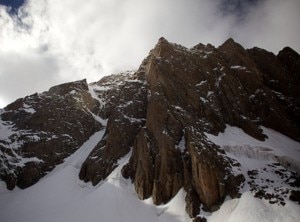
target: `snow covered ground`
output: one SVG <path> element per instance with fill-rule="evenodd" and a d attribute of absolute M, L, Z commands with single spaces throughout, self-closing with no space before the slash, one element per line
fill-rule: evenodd
<path fill-rule="evenodd" d="M 291 139 L 288 137 L 268 128 L 262 127 L 264 133 L 268 138 L 264 141 L 260 141 L 255 139 L 247 134 L 241 129 L 236 127 L 227 126 L 224 133 L 221 133 L 217 136 L 212 135 L 206 133 L 206 137 L 214 143 L 224 148 L 227 153 L 231 154 L 237 158 L 242 157 L 246 157 L 254 159 L 265 160 L 277 161 L 284 165 L 286 162 L 290 163 L 292 169 L 300 173 L 300 143 Z"/>
<path fill-rule="evenodd" d="M 225 149 L 227 155 L 239 162 L 241 166 L 235 169 L 236 173 L 242 173 L 245 177 L 246 181 L 241 190 L 242 194 L 241 198 L 225 201 L 219 210 L 207 218 L 209 222 L 236 222 L 240 221 L 251 222 L 277 222 L 281 221 L 296 222 L 300 221 L 300 205 L 293 202 L 288 199 L 287 191 L 291 189 L 299 190 L 299 188 L 291 187 L 286 181 L 286 177 L 280 177 L 277 172 L 280 171 L 287 177 L 291 175 L 291 172 L 283 167 L 274 163 L 278 162 L 282 165 L 300 173 L 300 143 L 289 138 L 273 130 L 263 127 L 263 132 L 268 138 L 264 141 L 259 141 L 249 136 L 241 129 L 227 125 L 225 131 L 217 136 L 206 134 L 209 140 Z M 255 187 L 269 194 L 274 194 L 279 196 L 284 204 L 278 202 L 274 204 L 270 204 L 270 200 L 255 198 L 254 196 L 257 191 Z M 271 199 L 273 202 L 276 198 Z M 256 172 L 251 174 L 248 172 Z"/>
<path fill-rule="evenodd" d="M 85 183 L 79 180 L 78 176 L 82 163 L 101 138 L 104 132 L 104 130 L 94 134 L 86 143 L 62 164 L 58 166 L 50 173 L 42 179 L 36 184 L 24 190 L 18 189 L 11 191 L 7 190 L 5 184 L 1 181 L 0 188 L 0 222 L 7 222 L 73 222 L 116 221 L 145 222 L 166 221 L 191 221 L 185 212 L 185 205 L 184 203 L 185 193 L 182 189 L 171 202 L 162 206 L 155 206 L 151 203 L 151 199 L 144 201 L 139 200 L 130 181 L 123 178 L 120 173 L 123 165 L 128 161 L 130 154 L 120 160 L 120 164 L 110 175 L 107 180 L 94 187 L 89 183 Z"/>
<path fill-rule="evenodd" d="M 181 189 L 175 197 L 167 204 L 159 206 L 154 206 L 151 198 L 143 201 L 138 199 L 132 183 L 121 176 L 121 168 L 129 159 L 130 153 L 119 161 L 120 165 L 113 171 L 105 181 L 94 187 L 89 183 L 85 183 L 79 180 L 78 176 L 82 163 L 104 134 L 104 130 L 96 133 L 77 151 L 36 184 L 24 190 L 18 189 L 8 191 L 4 183 L 0 181 L 0 222 L 7 222 L 89 222 L 99 221 L 146 222 L 180 222 L 191 221 L 185 211 L 185 192 Z M 238 128 L 228 126 L 224 133 L 215 136 L 206 134 L 209 139 L 220 146 L 227 147 L 227 154 L 246 165 L 240 170 L 245 171 L 273 161 L 274 156 L 264 154 L 269 153 L 280 156 L 286 156 L 299 162 L 299 155 L 300 147 L 298 143 L 274 131 L 264 128 L 264 132 L 270 138 L 263 143 L 250 137 Z M 205 215 L 209 222 L 234 222 L 238 221 L 249 222 L 275 222 L 279 221 L 298 222 L 300 217 L 300 206 L 286 199 L 284 206 L 277 204 L 270 204 L 267 200 L 255 198 L 253 193 L 249 191 L 249 187 L 245 186 L 240 199 L 228 199 L 217 212 L 210 214 L 201 211 L 201 215 Z M 253 149 L 256 152 L 244 152 L 248 149 Z M 247 149 L 238 149 L 245 146 Z M 233 150 L 235 146 L 238 151 Z"/>
<path fill-rule="evenodd" d="M 284 207 L 276 204 L 269 204 L 266 200 L 262 200 L 254 197 L 250 192 L 245 192 L 239 199 L 235 199 L 226 201 L 218 211 L 214 213 L 208 218 L 208 222 L 263 222 L 299 222 L 300 216 L 300 209 L 299 205 L 289 201 L 287 203 Z"/>

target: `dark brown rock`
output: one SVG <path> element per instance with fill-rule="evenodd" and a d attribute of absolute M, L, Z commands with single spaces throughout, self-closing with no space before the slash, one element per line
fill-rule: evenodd
<path fill-rule="evenodd" d="M 194 221 L 207 221 L 199 216 L 200 206 L 206 211 L 216 211 L 227 196 L 235 198 L 240 196 L 239 188 L 245 183 L 245 177 L 232 169 L 241 166 L 238 162 L 228 157 L 223 149 L 209 141 L 207 134 L 217 135 L 225 130 L 227 125 L 238 127 L 251 136 L 259 140 L 265 139 L 261 126 L 271 128 L 300 142 L 300 111 L 299 86 L 300 56 L 290 48 L 285 48 L 276 56 L 272 53 L 256 48 L 246 50 L 231 38 L 217 48 L 209 44 L 199 44 L 189 49 L 161 38 L 136 72 L 119 74 L 105 77 L 99 81 L 88 85 L 85 80 L 54 86 L 47 92 L 32 95 L 16 101 L 0 111 L 1 123 L 15 131 L 10 137 L 0 141 L 0 178 L 6 182 L 9 189 L 13 189 L 15 185 L 24 188 L 35 183 L 80 147 L 92 134 L 101 129 L 106 130 L 104 135 L 81 166 L 79 177 L 86 182 L 91 181 L 94 186 L 106 178 L 118 165 L 118 160 L 133 150 L 129 162 L 122 170 L 123 177 L 132 179 L 138 197 L 142 199 L 152 197 L 155 204 L 168 203 L 182 187 L 186 192 L 186 210 Z M 255 172 L 249 170 L 249 185 L 257 197 L 266 198 L 275 203 L 282 202 L 281 197 L 264 192 L 268 187 L 260 187 L 255 183 L 256 177 Z M 298 201 L 297 192 L 292 191 L 290 198 Z M 298 184 L 297 180 L 290 178 L 287 182 Z M 28 161 L 24 164 L 20 164 L 23 157 Z M 284 173 L 273 174 L 284 177 Z"/>
<path fill-rule="evenodd" d="M 158 44 L 152 52 L 146 65 L 146 77 L 149 83 L 150 95 L 148 105 L 146 127 L 148 135 L 152 135 L 152 137 L 155 142 L 152 148 L 153 152 L 144 152 L 141 150 L 150 150 L 145 144 L 141 146 L 139 142 L 134 145 L 133 153 L 128 168 L 137 170 L 132 174 L 137 192 L 141 198 L 148 198 L 151 194 L 155 203 L 158 204 L 168 202 L 177 192 L 183 186 L 187 189 L 194 189 L 197 194 L 197 198 L 209 209 L 221 203 L 225 195 L 225 180 L 227 161 L 223 156 L 218 157 L 218 148 L 204 145 L 204 135 L 200 133 L 202 130 L 203 124 L 197 119 L 205 118 L 213 119 L 213 125 L 211 130 L 220 130 L 225 126 L 215 119 L 217 116 L 211 107 L 206 108 L 199 98 L 199 93 L 195 87 L 195 85 L 205 79 L 199 71 L 199 66 L 193 59 L 193 54 L 189 54 L 187 49 L 181 46 L 171 44 L 164 39 L 160 39 Z M 149 173 L 145 168 L 150 165 L 154 167 L 154 179 L 152 180 L 153 174 Z M 193 204 L 192 202 L 188 208 L 192 216 L 197 211 L 195 206 L 189 207 Z M 185 74 L 185 67 L 189 64 L 189 70 Z M 151 161 L 143 161 L 148 159 L 149 154 L 152 155 Z M 189 154 L 182 155 L 185 149 Z M 211 46 L 210 50 L 216 50 Z M 143 194 L 146 189 L 146 195 Z M 210 111 L 211 115 L 207 116 Z M 212 162 L 205 162 L 208 160 Z"/>
<path fill-rule="evenodd" d="M 274 129 L 299 141 L 299 134 L 298 132 L 300 124 L 300 109 L 299 111 L 300 101 L 299 97 L 300 89 L 299 87 L 300 81 L 297 77 L 296 70 L 297 66 L 300 69 L 296 64 L 300 64 L 300 57 L 296 52 L 289 48 L 283 49 L 277 57 L 274 54 L 258 48 L 252 48 L 254 49 L 247 50 L 250 56 L 255 62 L 260 71 L 261 70 L 264 83 L 264 91 L 268 91 L 267 95 L 272 99 L 267 100 L 263 94 L 258 95 L 257 100 L 255 102 L 256 106 L 260 111 L 259 115 L 263 117 L 264 120 L 262 124 Z M 272 107 L 272 113 L 270 108 L 270 107 Z M 264 103 L 261 102 L 263 99 Z"/>
<path fill-rule="evenodd" d="M 134 182 L 136 191 L 138 195 L 141 199 L 146 199 L 152 195 L 154 179 L 154 172 L 155 168 L 154 167 L 155 161 L 154 157 L 155 157 L 157 152 L 156 148 L 156 144 L 154 144 L 153 136 L 149 134 L 148 130 L 143 127 L 137 137 L 134 147 L 139 147 L 139 149 L 134 149 L 132 155 L 138 157 L 134 161 L 131 167 L 131 172 L 133 172 Z"/>
<path fill-rule="evenodd" d="M 289 198 L 291 200 L 299 203 L 300 205 L 300 191 L 298 190 L 292 190 L 290 195 Z"/>
<path fill-rule="evenodd" d="M 193 222 L 207 222 L 207 219 L 203 217 L 197 217 L 193 219 Z"/>
<path fill-rule="evenodd" d="M 201 203 L 199 199 L 198 195 L 194 189 L 192 188 L 188 190 L 187 193 L 185 200 L 186 204 L 186 211 L 191 218 L 193 218 L 200 214 L 200 207 Z"/>
<path fill-rule="evenodd" d="M 99 143 L 93 150 L 83 164 L 80 171 L 79 178 L 86 182 L 90 181 L 95 185 L 106 178 L 118 165 L 118 160 L 129 152 L 132 146 L 140 128 L 144 125 L 146 116 L 147 98 L 147 85 L 145 81 L 145 77 L 142 69 L 133 74 L 127 74 L 113 75 L 105 78 L 94 84 L 95 89 L 99 86 L 107 89 L 102 92 L 98 92 L 98 98 L 106 102 L 99 111 L 100 115 L 104 116 L 108 119 L 106 129 L 105 135 Z"/>
<path fill-rule="evenodd" d="M 2 166 L 0 170 L 1 179 L 7 182 L 8 188 L 13 189 L 15 184 L 21 188 L 25 188 L 35 183 L 58 164 L 75 151 L 96 131 L 102 127 L 100 123 L 96 121 L 93 115 L 99 105 L 91 96 L 88 91 L 88 86 L 85 80 L 54 86 L 47 92 L 32 95 L 19 100 L 7 106 L 1 114 L 1 119 L 7 124 L 13 123 L 13 127 L 14 133 L 4 141 L 0 141 L 0 147 L 1 151 L 10 157 L 10 161 L 1 157 Z M 26 159 L 25 164 L 21 163 L 22 159 Z"/>
<path fill-rule="evenodd" d="M 187 210 L 193 218 L 197 213 L 198 199 L 206 210 L 216 210 L 226 196 L 239 197 L 239 187 L 245 180 L 243 175 L 232 175 L 231 166 L 238 164 L 226 156 L 224 151 L 208 141 L 203 131 L 216 135 L 224 130 L 227 124 L 239 127 L 254 138 L 261 140 L 266 139 L 259 126 L 264 125 L 296 139 L 300 132 L 297 123 L 292 123 L 296 118 L 291 117 L 290 113 L 274 94 L 274 89 L 281 89 L 282 87 L 270 83 L 271 73 L 276 70 L 275 78 L 285 80 L 284 74 L 285 70 L 280 60 L 274 55 L 257 49 L 245 50 L 242 46 L 230 39 L 218 48 L 212 46 L 200 44 L 190 49 L 169 42 L 162 37 L 143 64 L 149 86 L 146 125 L 137 137 L 129 163 L 123 170 L 126 177 L 130 176 L 133 180 L 139 197 L 143 199 L 152 196 L 155 204 L 167 203 L 182 186 L 188 192 L 187 199 Z M 268 61 L 268 66 L 263 66 L 264 58 Z M 294 102 L 295 111 L 299 106 Z"/>

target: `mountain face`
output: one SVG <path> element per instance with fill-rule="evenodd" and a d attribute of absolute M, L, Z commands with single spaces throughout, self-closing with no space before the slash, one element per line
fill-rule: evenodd
<path fill-rule="evenodd" d="M 55 165 L 62 163 L 65 158 L 75 151 L 97 130 L 104 126 L 98 121 L 95 121 L 94 114 L 99 106 L 99 102 L 91 97 L 87 83 L 86 80 L 70 83 L 53 87 L 47 92 L 40 94 L 36 94 L 20 99 L 9 105 L 3 110 L 1 110 L 1 140 L 0 144 L 1 154 L 1 170 L 1 179 L 5 181 L 8 189 L 13 189 L 16 185 L 21 188 L 25 188 L 35 183 L 55 167 Z"/>
<path fill-rule="evenodd" d="M 118 160 L 132 150 L 131 157 L 122 170 L 123 177 L 130 178 L 140 199 L 152 198 L 154 204 L 158 205 L 169 202 L 182 187 L 186 192 L 186 212 L 197 221 L 205 220 L 199 217 L 200 209 L 213 212 L 219 208 L 227 196 L 234 198 L 239 197 L 244 191 L 251 191 L 255 197 L 267 199 L 270 203 L 285 205 L 284 199 L 290 199 L 300 204 L 300 86 L 300 55 L 290 48 L 284 48 L 277 56 L 263 49 L 255 48 L 246 50 L 242 46 L 230 39 L 217 48 L 211 45 L 199 44 L 190 49 L 169 42 L 162 37 L 137 71 L 108 76 L 95 83 L 87 84 L 85 80 L 64 84 L 50 88 L 47 92 L 32 95 L 16 101 L 0 111 L 0 178 L 6 182 L 8 190 L 17 187 L 26 188 L 36 183 L 56 166 L 73 153 L 96 132 L 103 128 L 105 132 L 103 137 L 90 153 L 80 168 L 79 178 L 85 182 L 91 182 L 95 186 L 105 179 L 119 165 Z M 274 132 L 293 140 L 281 148 L 277 153 L 272 148 L 264 146 L 273 138 Z M 233 141 L 239 139 L 236 132 L 241 132 L 254 141 L 256 145 L 240 145 Z M 220 138 L 228 132 L 234 136 L 221 142 Z M 260 161 L 259 167 L 248 165 L 254 159 Z M 247 157 L 249 162 L 242 162 Z"/>

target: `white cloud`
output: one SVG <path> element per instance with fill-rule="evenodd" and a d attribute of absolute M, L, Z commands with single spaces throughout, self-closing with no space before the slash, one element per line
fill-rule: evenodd
<path fill-rule="evenodd" d="M 290 46 L 300 53 L 300 27 L 299 23 L 300 19 L 300 0 L 287 0 L 283 1 L 279 0 L 265 0 L 259 6 L 259 8 L 252 8 L 246 17 L 244 22 L 235 27 L 234 28 L 234 35 L 236 40 L 248 47 L 259 46 L 276 53 L 284 47 Z"/>
<path fill-rule="evenodd" d="M 31 54 L 27 53 L 25 54 L 12 52 L 7 52 L 4 56 L 0 54 L 1 94 L 4 98 L 10 98 L 10 94 L 19 94 L 19 92 L 26 92 L 33 93 L 37 92 L 37 89 L 44 89 L 49 87 L 49 83 L 54 83 L 62 80 L 58 79 L 58 81 L 53 73 L 57 73 L 59 68 L 56 62 L 55 58 L 45 55 L 35 54 Z"/>
<path fill-rule="evenodd" d="M 236 14 L 224 13 L 220 11 L 220 6 L 225 0 L 163 0 L 142 1 L 138 0 L 91 0 L 84 1 L 74 0 L 41 0 L 37 1 L 29 0 L 27 4 L 18 15 L 19 19 L 10 17 L 5 11 L 3 7 L 0 7 L 0 97 L 6 103 L 34 92 L 47 90 L 52 85 L 68 81 L 86 78 L 90 81 L 97 81 L 104 75 L 138 67 L 142 60 L 162 35 L 171 41 L 190 47 L 200 42 L 218 45 L 231 36 L 246 46 L 252 46 L 257 45 L 276 52 L 285 45 L 290 45 L 299 51 L 299 29 L 297 25 L 299 8 L 298 0 L 262 0 L 254 6 L 245 5 L 250 14 L 245 14 L 242 21 Z"/>

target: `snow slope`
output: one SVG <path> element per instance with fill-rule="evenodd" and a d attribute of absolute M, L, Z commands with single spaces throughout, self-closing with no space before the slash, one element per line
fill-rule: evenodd
<path fill-rule="evenodd" d="M 288 177 L 291 176 L 291 172 L 283 167 L 286 166 L 299 173 L 300 165 L 300 143 L 289 138 L 273 130 L 262 127 L 264 133 L 268 138 L 264 141 L 259 141 L 249 136 L 241 129 L 227 125 L 225 131 L 216 136 L 206 133 L 207 138 L 214 143 L 224 148 L 227 155 L 239 162 L 242 165 L 233 170 L 238 174 L 242 173 L 245 177 L 246 181 L 241 190 L 242 194 L 241 198 L 225 201 L 218 211 L 207 217 L 208 222 L 236 222 L 240 221 L 251 222 L 278 222 L 282 221 L 295 222 L 300 222 L 300 205 L 289 200 L 287 193 L 292 189 L 299 190 L 299 188 L 292 187 L 286 182 Z M 269 194 L 277 196 L 273 197 L 269 200 L 256 198 L 254 196 L 258 190 L 263 191 Z M 278 176 L 278 171 L 283 172 L 284 177 Z M 273 163 L 279 162 L 282 166 Z M 277 197 L 282 199 L 276 202 Z M 270 204 L 270 200 L 276 203 Z M 256 172 L 251 174 L 248 172 Z"/>
<path fill-rule="evenodd" d="M 107 179 L 95 187 L 78 179 L 79 170 L 83 162 L 94 147 L 101 139 L 105 130 L 96 133 L 79 149 L 62 164 L 58 166 L 36 184 L 24 190 L 18 189 L 9 192 L 2 181 L 0 185 L 0 222 L 78 222 L 111 221 L 163 222 L 176 221 L 180 222 L 191 221 L 185 211 L 185 192 L 181 189 L 178 193 L 169 203 L 159 206 L 155 206 L 151 198 L 143 201 L 138 199 L 132 183 L 121 176 L 121 168 L 129 159 L 130 153 L 119 161 L 120 165 L 111 173 Z M 267 152 L 282 156 L 286 155 L 297 160 L 299 156 L 299 144 L 276 132 L 267 129 L 263 130 L 270 138 L 263 143 L 250 137 L 238 128 L 228 126 L 224 133 L 215 136 L 207 134 L 208 139 L 224 147 L 230 147 L 228 154 L 242 163 L 244 173 L 250 169 L 265 166 L 265 162 L 271 162 L 268 155 L 253 155 L 241 150 L 234 152 L 234 147 L 244 147 L 262 152 Z M 270 204 L 267 200 L 255 198 L 253 193 L 249 191 L 249 187 L 245 186 L 241 199 L 226 200 L 220 209 L 212 214 L 201 211 L 201 215 L 206 217 L 209 222 L 234 222 L 238 221 L 251 222 L 279 221 L 298 222 L 300 217 L 300 206 L 286 199 L 285 206 L 277 204 Z M 287 152 L 281 151 L 283 147 Z M 283 144 L 290 144 L 289 147 Z M 260 150 L 261 146 L 265 148 Z"/>
<path fill-rule="evenodd" d="M 227 125 L 225 131 L 217 136 L 212 135 L 206 133 L 206 137 L 214 143 L 224 148 L 227 154 L 231 155 L 238 159 L 244 158 L 262 160 L 277 161 L 283 165 L 290 168 L 296 172 L 300 173 L 300 143 L 291 139 L 288 137 L 280 133 L 268 128 L 262 127 L 264 133 L 268 138 L 264 141 L 260 141 L 255 139 L 247 134 L 239 128 Z"/>
<path fill-rule="evenodd" d="M 285 207 L 274 204 L 269 204 L 266 200 L 262 200 L 254 197 L 250 192 L 247 192 L 242 195 L 240 199 L 235 199 L 226 201 L 218 211 L 214 213 L 208 218 L 208 222 L 263 222 L 299 222 L 300 216 L 300 206 L 292 202 L 288 201 Z"/>
<path fill-rule="evenodd" d="M 104 130 L 94 134 L 86 143 L 62 164 L 58 166 L 50 173 L 42 179 L 36 184 L 24 190 L 16 189 L 12 191 L 8 191 L 2 181 L 0 185 L 0 222 L 7 222 L 69 222 L 115 221 L 128 221 L 132 222 L 137 221 L 149 222 L 162 221 L 191 221 L 185 212 L 184 201 L 185 193 L 182 189 L 171 202 L 163 206 L 154 206 L 149 200 L 145 201 L 139 200 L 130 181 L 123 178 L 120 173 L 123 165 L 128 161 L 130 154 L 120 160 L 120 164 L 105 181 L 95 187 L 88 183 L 84 183 L 78 179 L 79 170 L 81 165 L 85 159 L 104 134 Z"/>

